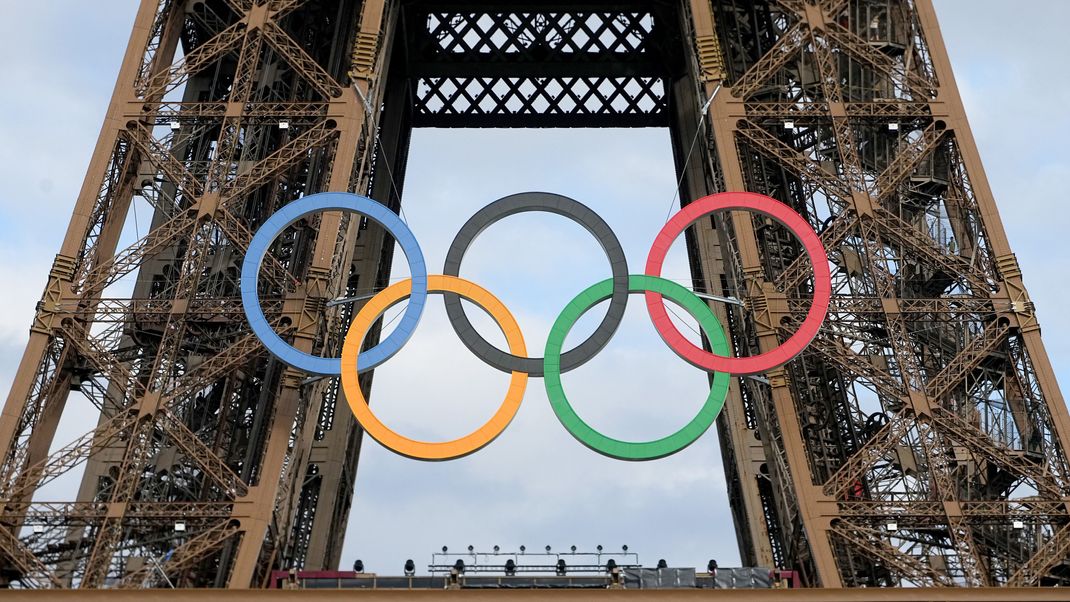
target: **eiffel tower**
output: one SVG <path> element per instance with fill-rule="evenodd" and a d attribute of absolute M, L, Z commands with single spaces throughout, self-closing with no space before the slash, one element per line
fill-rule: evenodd
<path fill-rule="evenodd" d="M 759 379 L 735 379 L 718 426 L 736 531 L 744 564 L 796 570 L 805 585 L 820 587 L 1070 585 L 1070 418 L 1044 348 L 1039 325 L 978 156 L 930 0 L 623 0 L 461 2 L 452 0 L 142 0 L 92 160 L 32 324 L 31 335 L 0 419 L 0 580 L 16 588 L 162 586 L 153 560 L 167 554 L 167 576 L 177 587 L 264 587 L 272 570 L 337 568 L 362 439 L 335 379 L 313 380 L 273 359 L 248 329 L 238 295 L 240 264 L 254 232 L 278 207 L 320 191 L 357 191 L 399 211 L 402 193 L 384 173 L 402 183 L 412 128 L 668 127 L 685 202 L 719 191 L 758 191 L 788 204 L 810 221 L 830 253 L 834 290 L 829 316 L 816 340 L 797 359 Z M 297 223 L 274 245 L 261 270 L 263 310 L 274 327 L 304 352 L 336 356 L 354 307 L 326 302 L 386 285 L 395 243 L 378 227 L 351 215 L 329 213 Z M 686 233 L 694 290 L 712 295 L 741 290 L 748 311 L 716 305 L 737 356 L 769 351 L 790 335 L 809 307 L 813 274 L 795 238 L 765 218 L 736 211 L 697 223 Z M 83 395 L 100 410 L 95 426 L 62 447 L 52 440 L 71 394 Z M 34 492 L 71 470 L 84 471 L 76 501 L 36 502 Z M 126 249 L 118 241 L 135 198 L 153 207 L 151 230 Z"/>

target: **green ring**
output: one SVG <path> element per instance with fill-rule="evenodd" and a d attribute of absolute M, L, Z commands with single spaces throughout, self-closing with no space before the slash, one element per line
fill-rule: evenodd
<path fill-rule="evenodd" d="M 561 383 L 560 356 L 566 336 L 579 318 L 595 305 L 611 297 L 613 280 L 607 279 L 588 288 L 575 297 L 559 315 L 549 333 L 544 356 L 544 381 L 551 407 L 564 427 L 578 440 L 593 451 L 615 459 L 634 461 L 652 460 L 675 454 L 697 441 L 715 421 L 724 404 L 727 395 L 731 376 L 727 373 L 715 372 L 709 396 L 696 416 L 684 427 L 672 434 L 660 439 L 646 442 L 631 442 L 614 439 L 599 432 L 583 421 L 573 409 L 566 396 Z M 629 275 L 629 293 L 655 292 L 674 302 L 696 318 L 710 342 L 713 351 L 716 355 L 729 356 L 729 348 L 722 326 L 708 305 L 691 291 L 676 283 L 658 277 L 643 275 Z"/>

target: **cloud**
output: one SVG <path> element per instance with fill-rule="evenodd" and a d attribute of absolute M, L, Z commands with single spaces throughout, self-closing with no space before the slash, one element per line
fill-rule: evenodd
<path fill-rule="evenodd" d="M 0 98 L 0 141 L 0 176 L 7 184 L 0 193 L 0 237 L 6 240 L 31 237 L 29 232 L 7 228 L 6 224 L 27 224 L 48 225 L 41 234 L 50 237 L 61 235 L 80 187 L 108 104 L 138 4 L 132 0 L 99 3 L 21 3 L 18 9 L 10 7 L 0 25 L 0 70 L 5 76 L 5 92 Z"/>

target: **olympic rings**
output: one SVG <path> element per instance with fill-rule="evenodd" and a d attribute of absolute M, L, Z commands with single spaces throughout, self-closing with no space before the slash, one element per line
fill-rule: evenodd
<path fill-rule="evenodd" d="M 573 220 L 595 236 L 609 259 L 613 276 L 613 292 L 607 313 L 597 328 L 585 341 L 561 357 L 561 370 L 567 372 L 580 366 L 589 360 L 607 344 L 622 320 L 628 297 L 628 272 L 625 254 L 616 236 L 606 222 L 596 213 L 586 206 L 570 198 L 550 193 L 529 192 L 504 197 L 484 207 L 471 217 L 460 229 L 449 249 L 443 271 L 447 275 L 458 276 L 463 256 L 476 236 L 498 221 L 516 213 L 535 211 L 554 213 Z M 489 365 L 504 372 L 523 371 L 534 377 L 543 376 L 543 358 L 522 358 L 502 352 L 484 339 L 473 327 L 456 295 L 446 294 L 444 298 L 449 321 L 462 342 L 478 357 Z"/>
<path fill-rule="evenodd" d="M 564 427 L 579 441 L 594 451 L 616 459 L 638 461 L 657 459 L 677 453 L 699 439 L 716 419 L 724 403 L 729 389 L 730 375 L 724 372 L 715 373 L 710 392 L 698 414 L 686 425 L 674 433 L 660 439 L 646 442 L 628 442 L 610 438 L 591 427 L 578 416 L 565 395 L 561 381 L 560 355 L 563 342 L 574 324 L 587 310 L 609 297 L 612 292 L 612 280 L 605 280 L 580 293 L 566 306 L 552 327 L 546 344 L 544 385 L 552 408 Z M 729 353 L 728 343 L 719 321 L 707 304 L 681 285 L 661 278 L 643 275 L 632 275 L 629 279 L 629 293 L 655 291 L 675 302 L 697 319 L 714 351 L 721 354 Z"/>
<path fill-rule="evenodd" d="M 504 401 L 492 418 L 472 433 L 456 440 L 436 443 L 414 440 L 396 433 L 384 425 L 371 410 L 362 392 L 358 376 L 358 355 L 365 336 L 372 324 L 390 307 L 411 294 L 413 280 L 407 279 L 391 286 L 377 294 L 358 313 L 351 324 L 344 342 L 341 359 L 341 383 L 350 407 L 359 423 L 366 432 L 383 446 L 401 455 L 420 460 L 448 460 L 462 457 L 479 450 L 500 435 L 512 420 L 521 404 L 528 378 L 526 373 L 514 371 Z M 521 331 L 513 316 L 500 300 L 478 285 L 456 277 L 444 275 L 431 275 L 429 279 L 428 292 L 449 292 L 477 303 L 494 318 L 505 335 L 511 353 L 520 357 L 526 356 L 526 348 Z"/>
<path fill-rule="evenodd" d="M 548 399 L 560 422 L 577 440 L 598 453 L 621 460 L 649 460 L 671 455 L 689 446 L 709 428 L 723 407 L 732 375 L 747 375 L 767 371 L 790 361 L 814 339 L 828 310 L 831 296 L 831 276 L 826 253 L 819 238 L 804 218 L 782 203 L 755 193 L 733 192 L 712 195 L 695 201 L 673 216 L 658 234 L 650 250 L 644 275 L 629 275 L 623 250 L 611 228 L 594 211 L 573 199 L 547 193 L 525 193 L 505 197 L 479 210 L 459 231 L 448 252 L 443 275 L 428 276 L 424 259 L 414 235 L 395 213 L 371 199 L 348 193 L 322 193 L 295 200 L 270 217 L 254 237 L 242 266 L 241 297 L 251 328 L 271 352 L 289 365 L 318 375 L 339 376 L 354 416 L 370 436 L 392 451 L 419 460 L 448 460 L 476 452 L 500 435 L 518 411 L 529 376 L 544 376 Z M 693 222 L 713 212 L 724 210 L 753 210 L 777 220 L 799 238 L 814 267 L 814 300 L 800 328 L 779 348 L 754 356 L 733 359 L 722 327 L 707 303 L 685 288 L 660 277 L 663 261 L 675 238 Z M 380 291 L 369 300 L 352 321 L 339 358 L 323 358 L 306 354 L 285 343 L 266 321 L 257 296 L 259 267 L 274 238 L 294 221 L 312 213 L 333 210 L 356 211 L 380 223 L 403 248 L 412 277 Z M 379 366 L 411 338 L 430 292 L 443 293 L 450 323 L 466 346 L 488 365 L 512 374 L 506 397 L 492 418 L 475 431 L 454 441 L 436 443 L 413 440 L 393 432 L 375 417 L 360 389 L 358 374 Z M 655 328 L 674 352 L 693 365 L 714 374 L 710 392 L 698 414 L 680 430 L 664 438 L 644 442 L 625 442 L 603 435 L 586 424 L 572 408 L 561 385 L 561 374 L 582 365 L 607 344 L 621 322 L 629 294 L 643 292 Z M 520 329 L 510 312 L 490 292 L 458 276 L 464 254 L 478 234 L 504 217 L 526 211 L 552 212 L 576 221 L 596 237 L 610 261 L 612 277 L 584 290 L 565 307 L 552 326 L 543 358 L 529 358 Z M 462 309 L 461 296 L 481 306 L 496 320 L 506 337 L 509 352 L 498 350 L 476 332 Z M 572 350 L 562 353 L 563 342 L 577 319 L 596 304 L 610 298 L 608 312 L 593 334 Z M 684 337 L 669 319 L 663 302 L 666 297 L 689 312 L 701 325 L 713 353 L 702 350 Z M 367 351 L 359 350 L 369 329 L 388 308 L 406 298 L 410 299 L 399 324 L 387 339 Z"/>
<path fill-rule="evenodd" d="M 318 357 L 300 351 L 285 342 L 267 321 L 260 306 L 258 294 L 259 268 L 274 239 L 290 225 L 303 217 L 316 212 L 338 210 L 360 213 L 382 225 L 394 238 L 401 247 L 408 261 L 414 289 L 404 314 L 398 325 L 386 340 L 364 352 L 363 370 L 371 370 L 396 354 L 411 337 L 422 313 L 427 298 L 427 271 L 420 246 L 409 228 L 398 216 L 383 205 L 371 199 L 350 193 L 326 192 L 303 197 L 286 205 L 272 215 L 261 227 L 252 239 L 243 262 L 240 285 L 241 298 L 250 327 L 271 353 L 288 365 L 313 374 L 332 376 L 339 375 L 341 371 L 339 359 Z"/>
<path fill-rule="evenodd" d="M 711 354 L 696 346 L 684 337 L 669 319 L 660 294 L 649 291 L 645 294 L 648 311 L 656 327 L 666 343 L 684 359 L 693 365 L 710 372 L 725 372 L 736 375 L 749 375 L 764 372 L 785 364 L 805 349 L 817 334 L 827 313 L 831 298 L 831 276 L 826 253 L 819 237 L 805 219 L 786 205 L 760 194 L 745 192 L 726 192 L 701 198 L 688 205 L 670 219 L 656 237 L 648 256 L 645 273 L 651 276 L 660 276 L 664 259 L 675 238 L 694 221 L 716 211 L 739 209 L 748 209 L 768 216 L 778 221 L 795 234 L 803 245 L 814 269 L 814 298 L 807 316 L 796 332 L 777 349 L 754 356 L 734 358 Z"/>

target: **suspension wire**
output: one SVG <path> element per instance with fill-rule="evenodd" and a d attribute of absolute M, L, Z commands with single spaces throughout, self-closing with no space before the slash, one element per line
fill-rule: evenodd
<path fill-rule="evenodd" d="M 404 314 L 406 307 L 403 306 L 398 309 L 394 316 L 387 321 L 380 327 L 380 331 L 384 331 L 402 315 Z"/>
<path fill-rule="evenodd" d="M 137 214 L 136 205 L 137 207 L 136 196 L 131 199 L 131 207 L 133 215 L 135 230 L 136 239 L 141 240 Z"/>
<path fill-rule="evenodd" d="M 702 133 L 708 110 L 713 101 L 721 89 L 721 85 L 719 83 L 709 98 L 700 110 L 700 120 L 696 127 L 696 131 L 687 154 L 678 179 L 675 188 L 673 196 L 670 200 L 665 219 L 666 224 L 671 217 L 673 208 L 679 198 L 681 185 L 684 179 L 698 140 Z"/>
<path fill-rule="evenodd" d="M 365 108 L 365 128 L 373 130 L 374 147 L 378 149 L 379 155 L 382 159 L 394 194 L 398 200 L 399 214 L 404 222 L 411 227 L 411 224 L 407 218 L 401 198 L 400 188 L 397 184 L 390 161 L 389 156 L 381 142 L 381 125 L 373 122 L 373 116 L 375 112 L 372 107 L 371 103 L 359 86 L 354 84 L 353 87 Z"/>
<path fill-rule="evenodd" d="M 689 324 L 686 319 L 681 316 L 674 310 L 670 304 L 664 304 L 666 309 L 676 317 L 689 329 L 701 338 L 702 335 L 701 332 Z"/>
<path fill-rule="evenodd" d="M 694 276 L 673 276 L 661 275 L 660 278 L 682 284 L 686 287 L 693 288 L 694 280 Z M 738 298 L 742 298 L 741 292 L 746 289 L 730 285 L 725 285 L 722 292 L 727 296 L 732 296 Z"/>
<path fill-rule="evenodd" d="M 385 167 L 394 194 L 398 200 L 399 213 L 403 221 L 411 227 L 411 223 L 407 217 L 401 198 L 400 190 L 394 177 L 393 170 L 390 164 L 389 156 L 381 142 L 381 138 L 377 129 L 375 136 L 375 143 L 378 148 Z"/>
<path fill-rule="evenodd" d="M 699 139 L 702 134 L 709 108 L 722 87 L 719 83 L 700 110 L 700 120 L 697 125 L 695 132 L 675 186 L 673 195 L 668 204 L 664 223 L 668 222 L 680 196 L 680 190 L 695 150 Z M 667 304 L 666 309 L 679 319 L 691 330 L 701 337 L 701 333 L 685 321 Z M 693 277 L 685 280 L 689 287 L 693 288 Z M 669 279 L 684 282 L 684 279 Z"/>

